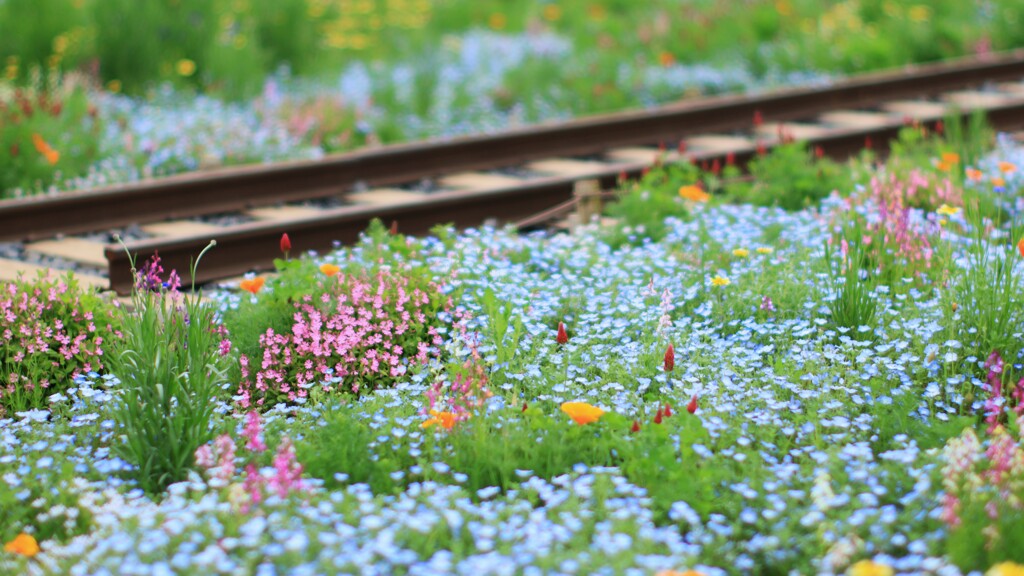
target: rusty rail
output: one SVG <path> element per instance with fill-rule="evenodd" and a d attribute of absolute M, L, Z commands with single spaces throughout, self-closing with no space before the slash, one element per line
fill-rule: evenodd
<path fill-rule="evenodd" d="M 295 251 L 330 250 L 335 242 L 352 243 L 375 217 L 387 222 L 397 221 L 403 232 L 415 234 L 425 232 L 438 223 L 452 223 L 458 226 L 475 225 L 498 215 L 505 222 L 530 217 L 571 200 L 576 177 L 555 177 L 529 181 L 525 184 L 480 192 L 444 192 L 433 194 L 426 199 L 383 207 L 345 207 L 327 211 L 315 217 L 283 223 L 253 223 L 232 228 L 216 236 L 218 246 L 206 254 L 194 280 L 199 284 L 256 270 L 269 268 L 281 234 L 288 232 Z M 860 152 L 869 137 L 877 151 L 886 152 L 889 141 L 897 136 L 902 124 L 877 127 L 839 130 L 809 142 L 820 147 L 831 157 L 842 158 Z M 165 240 L 155 239 L 129 243 L 129 250 L 144 260 L 158 250 L 166 269 L 188 270 L 190 261 L 210 239 L 209 235 Z M 111 288 L 122 294 L 130 290 L 132 283 L 126 253 L 118 246 L 108 246 L 105 251 L 109 264 Z M 1024 128 L 1024 104 L 1017 103 L 988 109 L 987 118 L 998 129 L 1008 130 Z M 586 177 L 599 180 L 602 187 L 611 187 L 623 173 L 629 177 L 639 176 L 647 164 L 618 165 L 613 169 Z M 758 152 L 752 149 L 737 149 L 731 153 L 738 164 L 749 162 Z M 724 160 L 725 153 L 705 154 L 692 154 L 694 161 Z M 924 122 L 925 126 L 934 128 L 934 122 Z"/>

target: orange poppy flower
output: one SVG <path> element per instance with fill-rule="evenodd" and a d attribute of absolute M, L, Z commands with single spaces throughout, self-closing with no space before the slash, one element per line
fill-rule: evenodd
<path fill-rule="evenodd" d="M 952 165 L 960 163 L 960 158 L 959 154 L 952 152 L 945 152 L 941 154 L 942 162 Z"/>
<path fill-rule="evenodd" d="M 583 425 L 595 422 L 604 414 L 604 410 L 586 403 L 580 402 L 566 402 L 561 405 L 561 410 L 567 414 L 579 425 Z"/>
<path fill-rule="evenodd" d="M 659 53 L 659 62 L 662 67 L 666 67 L 670 66 L 675 63 L 675 58 L 672 53 L 666 51 Z"/>
<path fill-rule="evenodd" d="M 239 287 L 243 290 L 247 291 L 255 295 L 261 290 L 265 283 L 265 278 L 261 277 L 257 277 L 252 279 L 245 279 L 240 282 Z"/>
<path fill-rule="evenodd" d="M 696 202 L 706 202 L 710 199 L 710 195 L 698 186 L 694 185 L 684 185 L 679 190 L 679 195 L 684 199 Z"/>
<path fill-rule="evenodd" d="M 33 144 L 36 149 L 47 161 L 51 165 L 55 165 L 59 160 L 60 154 L 55 150 L 37 133 L 33 133 L 32 138 Z"/>
<path fill-rule="evenodd" d="M 1023 237 L 1018 241 L 1017 246 L 1018 250 L 1022 257 L 1024 257 L 1024 237 Z"/>
<path fill-rule="evenodd" d="M 1001 172 L 1008 174 L 1013 172 L 1017 169 L 1016 165 L 1010 162 L 1002 161 L 998 165 Z"/>
<path fill-rule="evenodd" d="M 993 186 L 996 187 L 1004 187 L 1005 185 L 1005 181 L 1003 178 L 999 177 L 994 177 L 991 181 Z"/>
<path fill-rule="evenodd" d="M 983 177 L 983 173 L 979 170 L 972 168 L 968 168 L 964 171 L 969 180 L 976 182 L 980 181 Z"/>
<path fill-rule="evenodd" d="M 17 536 L 11 541 L 5 544 L 4 551 L 29 557 L 34 556 L 40 552 L 39 544 L 34 537 L 30 535 L 22 533 Z"/>
<path fill-rule="evenodd" d="M 421 424 L 421 428 L 427 428 L 436 424 L 441 426 L 447 430 L 451 430 L 454 426 L 457 420 L 457 418 L 455 414 L 451 412 L 442 412 L 434 410 L 429 410 L 431 417 Z"/>
<path fill-rule="evenodd" d="M 320 266 L 320 271 L 324 274 L 328 276 L 334 276 L 340 272 L 340 267 L 333 264 L 325 263 Z"/>

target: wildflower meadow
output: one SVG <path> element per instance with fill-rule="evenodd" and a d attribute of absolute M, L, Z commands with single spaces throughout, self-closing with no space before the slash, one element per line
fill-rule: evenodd
<path fill-rule="evenodd" d="M 977 123 L 971 130 L 938 134 L 908 125 L 888 160 L 866 152 L 848 163 L 834 163 L 796 143 L 759 157 L 751 178 L 736 178 L 734 166 L 657 165 L 640 180 L 622 182 L 604 222 L 566 233 L 437 227 L 428 237 L 404 237 L 375 222 L 357 245 L 328 254 L 295 254 L 285 234 L 274 274 L 249 277 L 233 288 L 192 293 L 156 259 L 138 263 L 138 284 L 129 307 L 57 278 L 26 278 L 0 287 L 5 381 L 0 391 L 0 539 L 0 572 L 12 574 L 759 574 L 1019 574 L 1023 570 L 1024 454 L 1020 444 L 1024 410 L 1024 196 L 1024 149 L 1006 136 L 995 139 Z"/>

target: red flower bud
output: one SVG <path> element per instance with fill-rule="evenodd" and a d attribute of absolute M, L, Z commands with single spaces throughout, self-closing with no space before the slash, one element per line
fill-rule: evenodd
<path fill-rule="evenodd" d="M 563 345 L 567 343 L 569 339 L 566 331 L 564 323 L 559 322 L 557 335 L 556 340 L 558 344 Z"/>
<path fill-rule="evenodd" d="M 686 140 L 681 140 L 678 145 L 677 150 L 679 154 L 683 154 L 685 153 L 687 149 L 687 145 L 685 141 Z"/>
<path fill-rule="evenodd" d="M 524 402 L 521 411 L 523 412 L 527 411 L 528 407 L 528 406 L 527 402 Z"/>
<path fill-rule="evenodd" d="M 627 179 L 627 174 L 625 170 L 621 171 L 620 172 L 618 176 L 618 182 L 621 183 L 626 181 Z"/>
<path fill-rule="evenodd" d="M 639 423 L 636 419 L 634 421 L 631 428 L 631 432 L 635 433 L 640 431 L 641 428 Z"/>
<path fill-rule="evenodd" d="M 670 417 L 674 414 L 673 413 L 670 403 L 666 403 L 664 409 L 664 416 L 666 417 Z"/>
<path fill-rule="evenodd" d="M 660 406 L 653 420 L 654 424 L 661 424 L 663 420 L 663 412 Z"/>
<path fill-rule="evenodd" d="M 939 120 L 935 123 L 934 128 L 937 134 L 942 135 L 944 132 L 944 124 L 942 120 Z"/>
<path fill-rule="evenodd" d="M 664 357 L 664 370 L 667 372 L 672 371 L 674 367 L 674 346 L 670 343 L 667 348 Z"/>
<path fill-rule="evenodd" d="M 694 414 L 698 408 L 698 397 L 695 393 L 687 406 L 687 410 L 690 414 Z"/>
<path fill-rule="evenodd" d="M 712 163 L 711 170 L 713 174 L 717 175 L 720 173 L 721 169 L 721 164 L 719 159 L 715 158 Z"/>
<path fill-rule="evenodd" d="M 758 127 L 762 125 L 764 121 L 762 113 L 760 110 L 755 110 L 753 116 L 753 126 Z"/>
<path fill-rule="evenodd" d="M 758 156 L 763 156 L 767 154 L 767 149 L 765 145 L 761 142 L 759 140 L 756 145 L 756 152 Z"/>
<path fill-rule="evenodd" d="M 283 233 L 280 240 L 280 248 L 281 252 L 287 256 L 290 251 L 292 247 L 290 239 L 287 233 Z"/>
<path fill-rule="evenodd" d="M 733 152 L 728 152 L 726 156 L 726 165 L 729 166 L 734 166 L 735 164 L 735 153 Z"/>
<path fill-rule="evenodd" d="M 822 146 L 818 145 L 819 146 L 815 146 L 815 150 L 814 151 L 815 157 L 819 159 L 824 157 L 824 151 Z"/>
<path fill-rule="evenodd" d="M 866 138 L 865 136 L 864 148 L 868 150 L 870 150 L 873 148 L 873 144 L 872 139 L 868 135 Z"/>
<path fill-rule="evenodd" d="M 393 220 L 390 227 L 389 233 L 392 235 L 397 235 L 398 233 L 398 224 L 397 220 Z"/>

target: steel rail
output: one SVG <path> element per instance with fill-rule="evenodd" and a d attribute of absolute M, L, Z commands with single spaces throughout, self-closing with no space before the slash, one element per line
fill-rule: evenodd
<path fill-rule="evenodd" d="M 555 156 L 591 154 L 622 146 L 670 142 L 701 133 L 731 131 L 749 127 L 756 111 L 767 121 L 792 121 L 839 108 L 861 108 L 885 101 L 975 86 L 979 83 L 1024 77 L 1024 49 L 982 58 L 971 58 L 914 66 L 853 77 L 822 88 L 800 88 L 781 90 L 761 95 L 735 95 L 696 99 L 657 108 L 527 127 L 503 133 L 389 146 L 332 156 L 319 160 L 220 169 L 101 189 L 0 202 L 0 240 L 32 240 L 59 235 L 103 230 L 144 222 L 202 215 L 282 202 L 335 196 L 359 184 L 380 186 L 448 173 L 510 165 Z"/>
<path fill-rule="evenodd" d="M 435 193 L 425 199 L 381 207 L 353 206 L 324 211 L 322 215 L 288 222 L 254 223 L 228 228 L 215 236 L 217 247 L 206 253 L 194 279 L 197 284 L 269 268 L 277 252 L 280 235 L 288 232 L 295 253 L 329 250 L 338 242 L 352 244 L 375 217 L 387 222 L 397 221 L 403 232 L 415 234 L 426 232 L 437 223 L 451 223 L 461 227 L 475 225 L 496 216 L 507 222 L 531 216 L 571 199 L 574 185 L 580 178 L 573 176 L 530 180 L 523 184 L 479 192 L 465 191 Z M 884 126 L 835 130 L 808 142 L 822 148 L 827 155 L 838 158 L 847 157 L 862 150 L 869 137 L 877 151 L 884 152 L 903 127 L 899 122 Z M 211 239 L 208 234 L 166 240 L 152 239 L 129 243 L 127 250 L 137 258 L 146 259 L 158 251 L 165 268 L 187 271 L 192 260 Z M 110 245 L 105 248 L 111 288 L 122 295 L 130 291 L 133 281 L 129 267 L 129 255 L 122 247 Z M 990 123 L 1000 130 L 1012 130 L 1024 127 L 1024 104 L 1015 103 L 987 109 L 986 115 Z M 603 187 L 612 186 L 623 172 L 630 177 L 637 177 L 650 164 L 622 164 L 587 177 L 600 180 Z M 747 148 L 733 150 L 732 155 L 737 164 L 745 165 L 758 153 L 755 149 Z M 725 152 L 691 154 L 693 161 L 724 160 Z M 934 129 L 935 120 L 923 124 Z M 966 118 L 971 112 L 961 112 L 961 118 Z"/>

